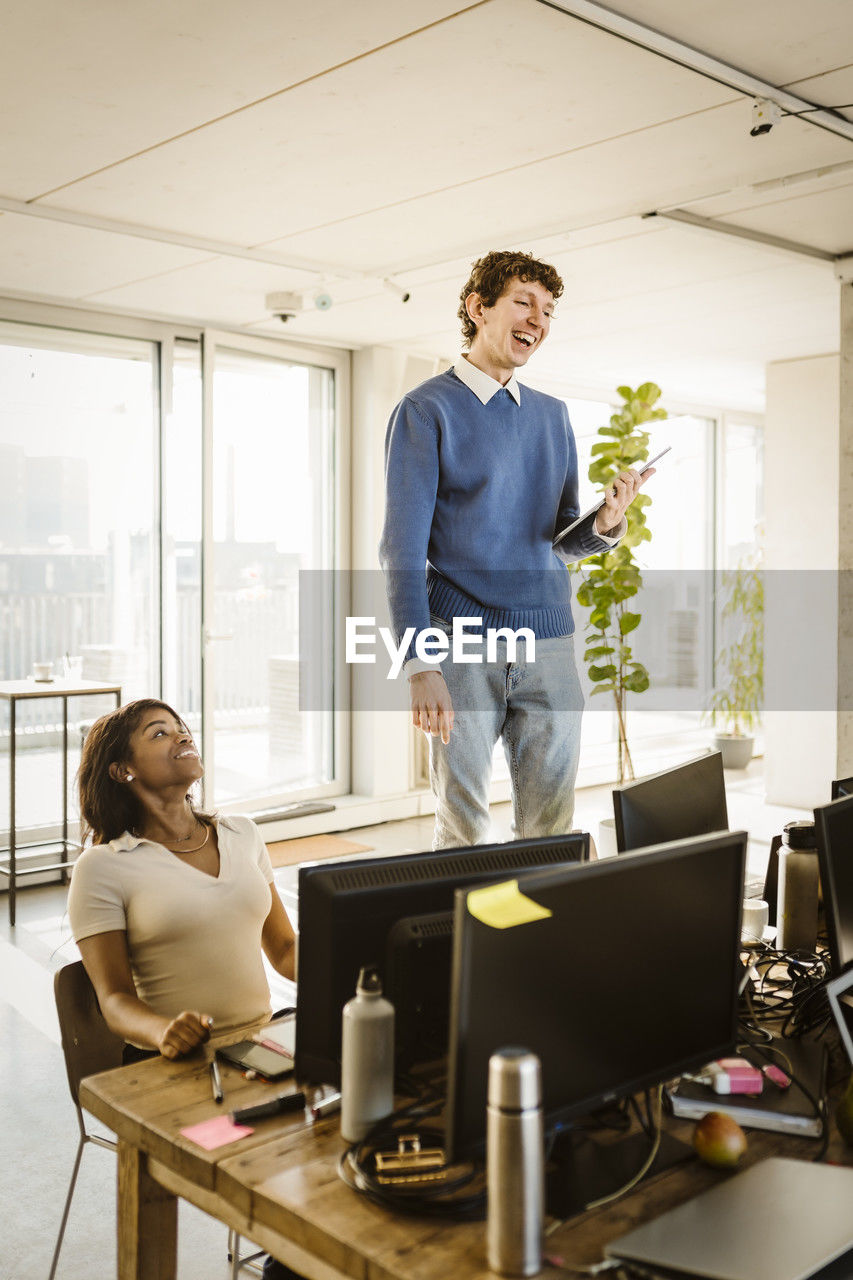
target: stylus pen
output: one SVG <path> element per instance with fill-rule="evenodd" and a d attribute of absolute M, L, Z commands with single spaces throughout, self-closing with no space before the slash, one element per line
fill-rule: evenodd
<path fill-rule="evenodd" d="M 316 1120 L 328 1115 L 333 1114 L 340 1110 L 341 1106 L 341 1096 L 340 1092 L 336 1092 L 328 1095 L 312 1105 L 311 1110 L 312 1117 Z"/>
<path fill-rule="evenodd" d="M 218 1064 L 215 1058 L 212 1058 L 209 1063 L 209 1069 L 211 1080 L 213 1098 L 216 1103 L 222 1103 L 224 1098 Z"/>

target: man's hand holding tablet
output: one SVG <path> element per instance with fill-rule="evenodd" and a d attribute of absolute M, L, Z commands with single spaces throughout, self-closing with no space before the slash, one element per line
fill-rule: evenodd
<path fill-rule="evenodd" d="M 608 536 L 610 531 L 618 528 L 628 507 L 633 500 L 642 485 L 656 470 L 653 464 L 670 451 L 671 446 L 667 446 L 648 461 L 643 463 L 640 467 L 623 472 L 612 481 L 604 495 L 595 504 L 559 533 L 554 540 L 554 546 L 591 516 L 595 515 L 595 532 Z"/>

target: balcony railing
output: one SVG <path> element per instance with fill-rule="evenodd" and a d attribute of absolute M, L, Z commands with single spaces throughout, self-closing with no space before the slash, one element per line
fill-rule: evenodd
<path fill-rule="evenodd" d="M 52 661 L 61 672 L 63 654 L 83 656 L 83 678 L 121 683 L 125 700 L 157 693 L 153 670 L 157 638 L 152 635 L 148 597 L 133 593 L 127 599 L 119 637 L 114 633 L 114 607 L 108 595 L 93 593 L 6 594 L 0 598 L 0 680 L 21 679 L 31 672 L 34 662 Z M 225 590 L 215 592 L 212 633 L 230 637 L 213 642 L 210 654 L 216 723 L 247 724 L 259 722 L 269 707 L 269 657 L 280 655 L 296 657 L 299 644 L 299 593 L 295 584 L 257 591 Z M 201 712 L 201 621 L 198 589 L 177 592 L 171 616 L 167 613 L 165 664 L 167 691 L 180 713 L 196 719 Z M 16 723 L 25 741 L 45 746 L 61 722 L 54 700 L 40 699 L 18 705 Z M 75 705 L 76 718 L 91 718 L 107 708 L 86 699 Z M 0 740 L 8 738 L 8 725 L 0 726 Z"/>

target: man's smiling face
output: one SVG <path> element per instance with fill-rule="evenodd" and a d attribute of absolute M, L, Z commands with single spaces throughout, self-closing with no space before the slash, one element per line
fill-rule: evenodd
<path fill-rule="evenodd" d="M 514 370 L 524 366 L 532 353 L 548 335 L 555 304 L 553 296 L 542 284 L 513 277 L 493 307 L 484 306 L 479 294 L 471 293 L 466 300 L 466 310 L 478 328 L 468 356 L 473 364 L 503 384 L 509 380 Z"/>

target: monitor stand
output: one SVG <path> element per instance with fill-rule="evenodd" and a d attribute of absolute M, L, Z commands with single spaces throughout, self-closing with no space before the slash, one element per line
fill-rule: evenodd
<path fill-rule="evenodd" d="M 567 1219 L 581 1212 L 591 1203 L 618 1191 L 634 1178 L 646 1161 L 653 1141 L 641 1130 L 613 1140 L 602 1139 L 600 1132 L 593 1136 L 589 1131 L 575 1131 L 558 1136 L 550 1157 L 546 1163 L 546 1200 L 548 1213 L 560 1219 Z M 696 1157 L 689 1145 L 664 1132 L 654 1163 L 644 1176 L 643 1181 L 681 1163 Z"/>

